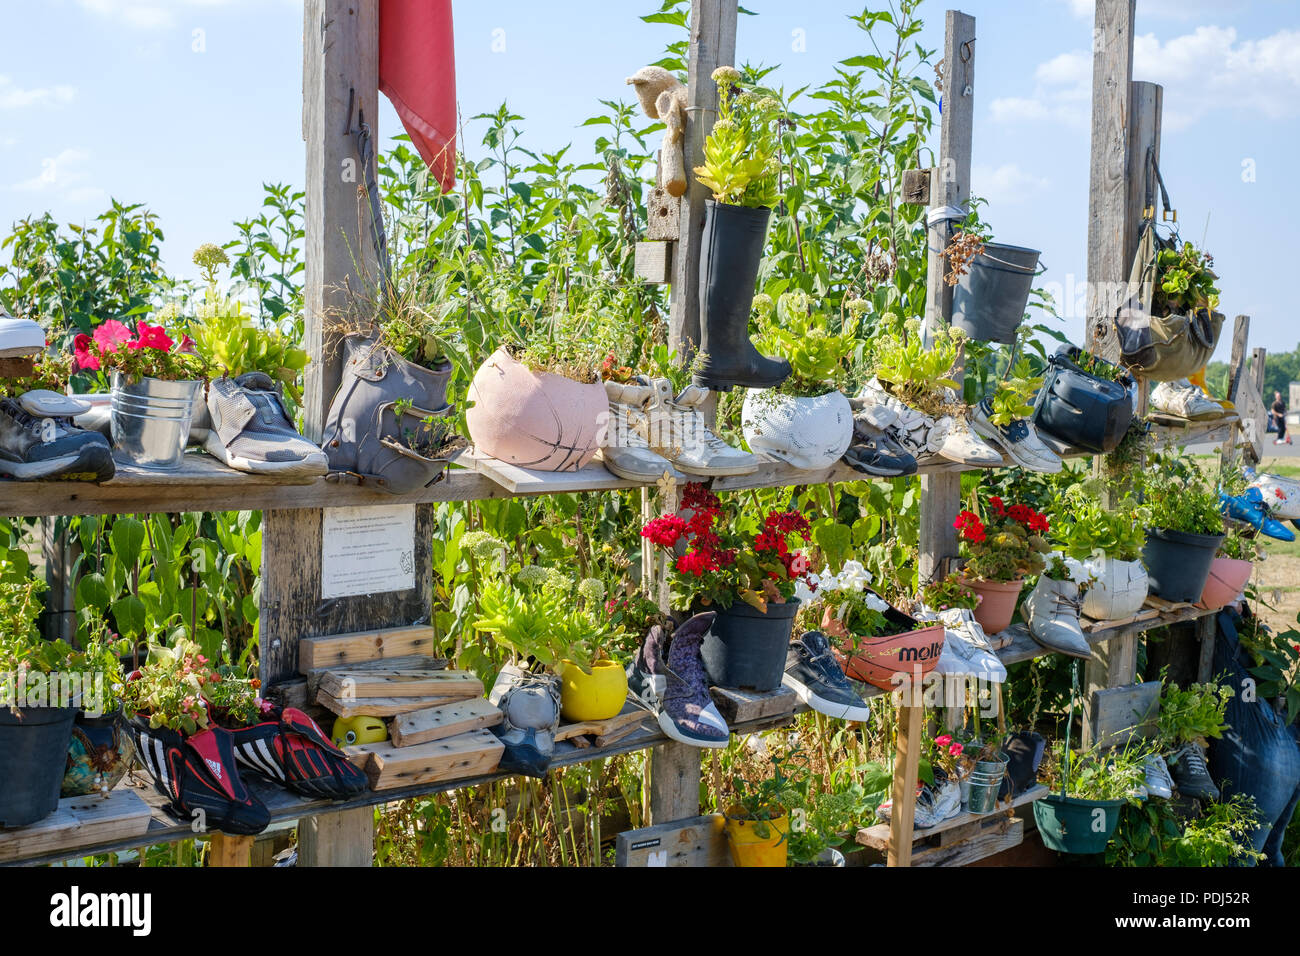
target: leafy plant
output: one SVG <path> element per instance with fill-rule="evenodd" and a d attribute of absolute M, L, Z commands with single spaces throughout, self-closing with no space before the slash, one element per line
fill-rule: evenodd
<path fill-rule="evenodd" d="M 1160 739 L 1171 749 L 1184 743 L 1195 742 L 1203 745 L 1207 738 L 1218 738 L 1222 736 L 1226 707 L 1233 694 L 1231 687 L 1205 683 L 1193 683 L 1183 689 L 1166 680 L 1162 688 L 1158 721 Z"/>
<path fill-rule="evenodd" d="M 936 417 L 952 413 L 954 403 L 951 393 L 959 387 L 951 375 L 960 358 L 965 337 L 960 330 L 946 327 L 934 330 L 929 346 L 924 342 L 919 319 L 910 319 L 900 325 L 887 314 L 878 336 L 873 340 L 872 355 L 875 376 L 896 398 L 908 405 Z"/>
<path fill-rule="evenodd" d="M 1271 700 L 1280 699 L 1283 718 L 1290 725 L 1300 714 L 1300 687 L 1297 682 L 1297 672 L 1300 667 L 1300 629 L 1294 627 L 1274 630 L 1252 613 L 1246 613 L 1238 624 L 1238 633 L 1241 646 L 1250 654 L 1253 664 L 1248 670 L 1257 683 L 1257 692 L 1262 699 Z"/>
<path fill-rule="evenodd" d="M 220 717 L 231 726 L 243 726 L 253 722 L 262 711 L 257 692 L 261 682 L 236 676 L 232 668 L 215 668 L 196 643 L 182 638 L 174 641 L 172 646 L 150 645 L 148 661 L 127 680 L 122 694 L 129 712 L 147 718 L 151 727 L 165 727 L 186 734 L 192 734 L 209 726 L 210 722 Z"/>
<path fill-rule="evenodd" d="M 1145 511 L 1130 495 L 1117 500 L 1109 510 L 1080 485 L 1074 485 L 1059 497 L 1053 510 L 1052 539 L 1069 557 L 1082 561 L 1100 554 L 1118 561 L 1134 561 L 1140 559 L 1145 540 Z"/>
<path fill-rule="evenodd" d="M 1191 242 L 1184 242 L 1172 249 L 1161 249 L 1156 255 L 1157 287 L 1153 296 L 1153 310 L 1156 315 L 1190 314 L 1198 310 L 1218 308 L 1219 291 L 1215 283 L 1217 276 L 1212 270 L 1213 257 L 1197 248 Z"/>
<path fill-rule="evenodd" d="M 848 390 L 851 359 L 862 354 L 864 346 L 857 333 L 857 319 L 852 316 L 842 323 L 839 332 L 832 332 L 828 317 L 813 309 L 811 297 L 802 291 L 784 293 L 778 297 L 774 307 L 770 297 L 760 293 L 754 300 L 760 334 L 757 344 L 762 351 L 787 357 L 792 369 L 791 376 L 774 391 L 800 397 L 816 397 L 835 389 Z"/>
<path fill-rule="evenodd" d="M 962 575 L 958 572 L 952 572 L 941 579 L 926 585 L 922 590 L 921 600 L 925 607 L 936 612 L 956 608 L 975 611 L 982 598 L 962 582 Z"/>
<path fill-rule="evenodd" d="M 718 117 L 704 145 L 704 164 L 693 169 L 698 181 L 712 192 L 716 202 L 751 207 L 772 207 L 778 202 L 777 181 L 780 164 L 778 160 L 778 128 L 783 112 L 779 101 L 772 95 L 752 88 L 746 89 L 739 70 L 725 65 L 712 71 L 712 79 L 718 85 L 719 102 Z"/>
<path fill-rule="evenodd" d="M 1253 532 L 1248 533 L 1239 526 L 1235 525 L 1225 527 L 1225 537 L 1218 550 L 1218 556 L 1232 559 L 1248 561 L 1253 563 L 1264 560 L 1267 555 L 1266 551 L 1262 548 Z"/>
<path fill-rule="evenodd" d="M 802 805 L 803 792 L 798 784 L 807 772 L 804 768 L 778 756 L 771 758 L 772 774 L 752 783 L 739 776 L 731 778 L 725 813 L 731 819 L 753 822 L 755 835 L 763 839 L 770 838 L 772 822 L 788 815 L 791 810 Z M 782 833 L 782 842 L 788 838 L 789 833 Z"/>
<path fill-rule="evenodd" d="M 1145 781 L 1144 754 L 1137 748 L 1117 748 L 1106 751 L 1093 749 L 1074 753 L 1067 747 L 1062 746 L 1056 755 L 1058 762 L 1057 773 L 1053 775 L 1060 783 L 1059 792 L 1066 796 L 1088 801 L 1127 800 L 1136 804 L 1139 788 Z"/>
<path fill-rule="evenodd" d="M 1033 402 L 1034 397 L 1044 381 L 1043 376 L 1033 374 L 1031 360 L 1022 356 L 997 382 L 995 390 L 989 398 L 991 409 L 988 421 L 999 426 L 1008 426 L 1019 420 L 1029 418 L 1034 412 Z"/>
<path fill-rule="evenodd" d="M 78 370 L 121 374 L 131 383 L 146 377 L 167 380 L 193 379 L 202 375 L 202 361 L 191 349 L 192 343 L 185 341 L 178 343 L 168 334 L 162 325 L 152 325 L 140 319 L 133 330 L 117 320 L 109 320 L 100 324 L 91 335 L 79 332 L 74 339 L 75 364 Z"/>
<path fill-rule="evenodd" d="M 1209 535 L 1222 534 L 1224 522 L 1220 509 L 1217 488 L 1192 458 L 1174 452 L 1160 454 L 1151 460 L 1142 475 L 1141 484 L 1152 528 Z"/>

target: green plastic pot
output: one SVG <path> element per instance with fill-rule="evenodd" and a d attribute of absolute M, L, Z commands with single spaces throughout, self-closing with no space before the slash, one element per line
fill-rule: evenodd
<path fill-rule="evenodd" d="M 1096 854 L 1104 851 L 1119 822 L 1120 808 L 1127 802 L 1122 799 L 1096 801 L 1068 797 L 1057 794 L 1050 794 L 1034 802 L 1034 816 L 1043 843 L 1052 850 L 1074 854 Z"/>

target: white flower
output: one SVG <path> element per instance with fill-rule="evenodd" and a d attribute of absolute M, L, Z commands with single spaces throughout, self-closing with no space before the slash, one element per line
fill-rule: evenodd
<path fill-rule="evenodd" d="M 849 560 L 844 565 L 838 577 L 842 589 L 850 589 L 856 591 L 861 591 L 872 582 L 873 577 L 858 560 Z"/>
<path fill-rule="evenodd" d="M 886 602 L 873 592 L 868 592 L 864 598 L 864 602 L 869 609 L 883 614 L 890 608 Z"/>
<path fill-rule="evenodd" d="M 820 574 L 815 576 L 818 589 L 824 591 L 833 591 L 841 589 L 838 577 L 831 572 L 828 564 Z"/>
<path fill-rule="evenodd" d="M 806 605 L 812 603 L 816 598 L 816 594 L 802 578 L 795 582 L 794 595 L 795 599 Z M 819 591 L 822 589 L 819 583 Z"/>

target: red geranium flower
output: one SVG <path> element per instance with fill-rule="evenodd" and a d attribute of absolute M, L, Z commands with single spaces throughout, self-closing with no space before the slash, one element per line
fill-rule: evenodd
<path fill-rule="evenodd" d="M 84 333 L 80 333 L 74 337 L 74 358 L 77 368 L 85 370 L 99 370 L 100 366 L 99 360 L 90 350 L 92 343 L 91 337 Z"/>
<path fill-rule="evenodd" d="M 643 527 L 641 535 L 657 545 L 668 548 L 674 547 L 679 539 L 686 532 L 686 522 L 677 515 L 667 515 L 652 520 Z"/>

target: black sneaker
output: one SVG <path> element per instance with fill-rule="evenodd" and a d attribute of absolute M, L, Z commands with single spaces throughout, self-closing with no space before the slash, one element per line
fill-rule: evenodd
<path fill-rule="evenodd" d="M 102 435 L 78 428 L 72 422 L 73 415 L 78 414 L 85 404 L 54 392 L 37 391 L 27 393 L 18 398 L 0 398 L 0 474 L 20 480 L 58 480 L 103 482 L 113 477 L 115 468 L 109 444 Z"/>
<path fill-rule="evenodd" d="M 1220 793 L 1209 774 L 1205 756 L 1201 748 L 1196 743 L 1186 743 L 1168 756 L 1168 764 L 1174 782 L 1180 794 L 1185 797 L 1203 800 L 1217 801 L 1220 797 Z"/>
<path fill-rule="evenodd" d="M 813 710 L 833 718 L 852 721 L 866 721 L 871 714 L 868 705 L 854 690 L 832 653 L 826 637 L 821 632 L 809 631 L 789 646 L 783 685 L 794 691 L 799 698 Z"/>

